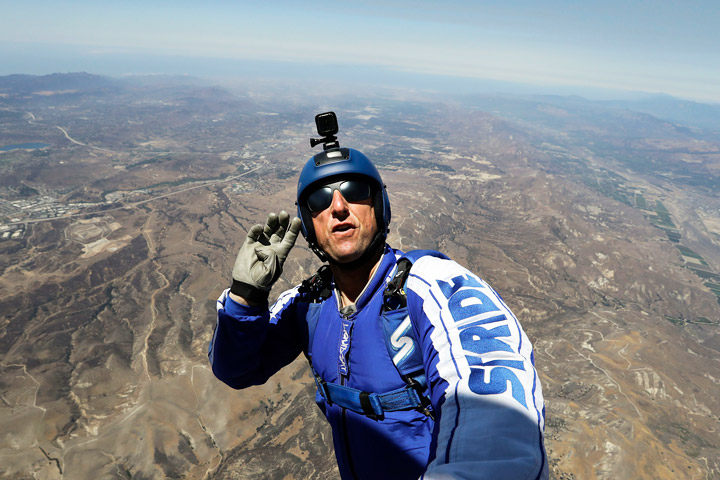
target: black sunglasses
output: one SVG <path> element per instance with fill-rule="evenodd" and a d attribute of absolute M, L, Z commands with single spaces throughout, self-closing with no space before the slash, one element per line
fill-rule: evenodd
<path fill-rule="evenodd" d="M 371 188 L 369 184 L 361 180 L 344 180 L 325 185 L 313 191 L 307 198 L 307 206 L 311 212 L 315 213 L 323 211 L 331 205 L 333 196 L 335 190 L 339 190 L 345 200 L 349 202 L 357 202 L 367 200 L 371 195 Z"/>

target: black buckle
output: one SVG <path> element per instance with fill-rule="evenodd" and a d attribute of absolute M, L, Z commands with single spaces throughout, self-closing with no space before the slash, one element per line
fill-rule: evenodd
<path fill-rule="evenodd" d="M 329 391 L 326 387 L 327 383 L 318 375 L 316 373 L 315 380 L 316 386 L 320 394 L 330 406 L 333 404 Z"/>
<path fill-rule="evenodd" d="M 408 387 L 414 391 L 417 396 L 419 400 L 420 406 L 416 408 L 422 413 L 434 420 L 435 419 L 433 413 L 432 404 L 428 396 L 423 395 L 423 386 L 412 377 L 407 377 L 406 380 Z"/>
<path fill-rule="evenodd" d="M 383 311 L 390 311 L 400 309 L 407 306 L 407 302 L 406 295 L 403 289 L 405 282 L 407 279 L 412 264 L 407 258 L 402 258 L 397 264 L 397 271 L 393 278 L 387 284 L 383 294 Z"/>
<path fill-rule="evenodd" d="M 327 265 L 323 265 L 314 275 L 302 281 L 300 289 L 301 293 L 309 295 L 310 303 L 319 303 L 331 296 L 332 292 L 330 285 L 331 281 L 330 280 L 331 273 Z"/>
<path fill-rule="evenodd" d="M 382 419 L 385 415 L 378 415 L 373 408 L 369 398 L 370 394 L 369 392 L 364 392 L 364 391 L 360 393 L 359 398 L 361 407 L 365 415 L 373 420 L 378 420 Z"/>

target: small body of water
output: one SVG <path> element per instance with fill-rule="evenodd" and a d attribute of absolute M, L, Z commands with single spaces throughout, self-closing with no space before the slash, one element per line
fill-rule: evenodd
<path fill-rule="evenodd" d="M 8 145 L 0 146 L 0 151 L 9 151 L 19 149 L 37 149 L 44 148 L 50 146 L 50 144 L 42 143 L 24 143 L 20 144 L 12 144 Z"/>

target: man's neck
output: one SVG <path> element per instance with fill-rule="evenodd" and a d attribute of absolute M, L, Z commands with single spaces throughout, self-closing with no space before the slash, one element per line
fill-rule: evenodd
<path fill-rule="evenodd" d="M 383 253 L 382 249 L 367 262 L 352 269 L 344 268 L 342 264 L 330 264 L 330 268 L 333 274 L 336 287 L 340 294 L 343 306 L 354 304 L 370 280 L 380 264 Z"/>

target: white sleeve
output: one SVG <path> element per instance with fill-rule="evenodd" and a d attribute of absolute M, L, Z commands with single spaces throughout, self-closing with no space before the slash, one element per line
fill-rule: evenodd
<path fill-rule="evenodd" d="M 425 352 L 425 365 L 437 418 L 434 458 L 428 466 L 423 479 L 516 479 L 531 480 L 549 478 L 543 440 L 544 412 L 542 391 L 533 358 L 532 345 L 515 317 L 500 297 L 487 283 L 453 261 L 427 256 L 419 259 L 413 266 L 407 284 L 409 305 Z"/>

